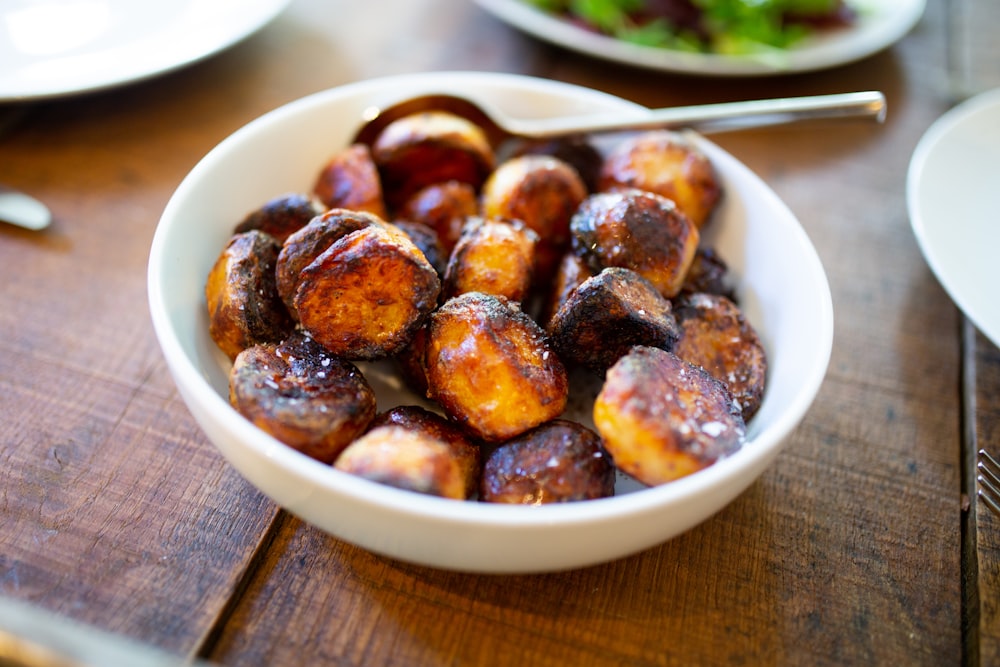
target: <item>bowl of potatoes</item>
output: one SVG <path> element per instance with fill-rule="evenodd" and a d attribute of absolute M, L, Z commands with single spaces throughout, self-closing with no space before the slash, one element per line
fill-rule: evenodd
<path fill-rule="evenodd" d="M 600 92 L 547 80 L 504 74 L 441 72 L 361 81 L 311 95 L 256 118 L 210 151 L 180 184 L 161 216 L 148 259 L 148 295 L 154 329 L 179 393 L 207 437 L 242 475 L 287 511 L 347 542 L 390 558 L 444 569 L 497 573 L 564 570 L 609 561 L 651 548 L 710 518 L 752 484 L 776 457 L 813 402 L 825 375 L 832 346 L 833 316 L 829 287 L 818 255 L 795 217 L 766 184 L 735 158 L 695 133 L 656 130 L 495 144 L 474 119 L 436 108 L 397 118 L 362 143 L 356 133 L 373 110 L 419 94 L 459 94 L 523 118 L 610 112 L 640 116 L 642 107 Z"/>

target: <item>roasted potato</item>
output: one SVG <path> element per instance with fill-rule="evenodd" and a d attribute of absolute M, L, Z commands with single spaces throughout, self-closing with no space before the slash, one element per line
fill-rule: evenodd
<path fill-rule="evenodd" d="M 555 419 L 501 444 L 489 454 L 484 465 L 480 486 L 480 500 L 485 502 L 534 505 L 595 499 L 614 495 L 615 479 L 615 467 L 596 433 L 578 423 L 561 419 Z"/>
<path fill-rule="evenodd" d="M 593 416 L 596 428 L 618 468 L 646 485 L 664 484 L 702 469 L 739 449 L 745 438 L 745 426 L 740 409 L 725 385 L 703 369 L 687 362 L 671 352 L 652 347 L 636 347 L 608 370 L 604 384 L 594 403 Z"/>
<path fill-rule="evenodd" d="M 573 167 L 583 181 L 589 193 L 597 190 L 604 158 L 586 136 L 578 134 L 551 139 L 539 140 L 526 140 L 514 151 L 514 155 L 548 155 L 559 159 Z"/>
<path fill-rule="evenodd" d="M 368 146 L 361 144 L 354 144 L 334 155 L 321 170 L 313 187 L 313 192 L 328 209 L 343 208 L 368 212 L 387 220 L 387 215 L 379 172 L 375 164 Z"/>
<path fill-rule="evenodd" d="M 444 248 L 439 236 L 435 230 L 426 224 L 401 220 L 392 223 L 399 229 L 417 246 L 442 278 L 446 270 L 449 257 L 449 253 Z"/>
<path fill-rule="evenodd" d="M 274 237 L 279 243 L 283 243 L 289 235 L 306 225 L 315 217 L 323 213 L 327 209 L 316 199 L 305 194 L 291 193 L 268 200 L 262 207 L 248 214 L 235 228 L 235 234 L 253 230 L 260 230 Z"/>
<path fill-rule="evenodd" d="M 606 158 L 602 166 L 598 189 L 636 188 L 655 193 L 673 200 L 684 214 L 700 229 L 706 224 L 721 197 L 722 187 L 714 168 L 708 158 L 682 134 L 666 130 L 655 130 L 636 135 L 619 143 Z"/>
<path fill-rule="evenodd" d="M 396 120 L 383 129 L 372 146 L 372 155 L 380 173 L 384 195 L 393 211 L 426 186 L 451 181 L 467 182 L 477 191 L 495 166 L 496 158 L 491 145 L 480 127 L 462 117 L 443 111 L 426 111 Z"/>
<path fill-rule="evenodd" d="M 415 331 L 409 343 L 400 350 L 393 358 L 401 378 L 407 387 L 417 395 L 426 398 L 428 394 L 428 387 L 426 369 L 426 354 L 427 332 L 428 325 L 426 323 Z"/>
<path fill-rule="evenodd" d="M 572 252 L 566 252 L 563 257 L 549 287 L 549 292 L 545 297 L 538 319 L 544 329 L 548 329 L 553 317 L 559 310 L 576 288 L 583 284 L 587 279 L 594 275 L 589 266 L 580 256 Z"/>
<path fill-rule="evenodd" d="M 652 346 L 670 350 L 680 334 L 670 301 L 663 297 L 651 283 L 632 270 L 619 268 L 609 268 L 588 279 L 573 291 L 549 323 L 547 330 L 552 345 L 564 361 L 580 364 L 592 370 L 603 372 L 636 345 Z"/>
<path fill-rule="evenodd" d="M 398 219 L 427 224 L 436 231 L 447 255 L 450 254 L 460 235 L 467 218 L 479 214 L 479 203 L 477 190 L 468 183 L 453 180 L 440 183 L 434 183 L 419 190 L 403 203 L 396 213 Z"/>
<path fill-rule="evenodd" d="M 293 328 L 295 324 L 278 295 L 275 277 L 275 264 L 281 246 L 272 236 L 258 229 L 233 235 L 216 260 L 206 280 L 205 293 L 208 308 L 210 336 L 220 349 L 232 360 L 244 349 L 258 343 L 281 341 Z"/>
<path fill-rule="evenodd" d="M 682 295 L 698 293 L 707 293 L 723 295 L 735 303 L 737 301 L 728 266 L 714 249 L 702 246 L 697 249 L 694 259 L 685 277 L 681 290 Z"/>
<path fill-rule="evenodd" d="M 571 221 L 572 241 L 574 252 L 586 259 L 596 273 L 605 267 L 620 267 L 632 269 L 648 280 L 667 298 L 675 297 L 679 292 L 699 244 L 699 231 L 677 207 L 672 201 L 656 194 L 635 190 L 623 190 L 591 195 L 581 205 Z"/>
<path fill-rule="evenodd" d="M 681 335 L 673 350 L 681 358 L 704 369 L 726 385 L 740 407 L 743 419 L 748 422 L 758 410 L 763 397 L 767 368 L 766 353 L 758 335 L 736 304 L 724 296 L 703 293 L 686 296 L 680 301 L 676 310 L 676 316 L 680 325 Z"/>
<path fill-rule="evenodd" d="M 442 406 L 448 415 L 478 438 L 494 442 L 508 439 L 562 414 L 568 395 L 568 382 L 565 367 L 546 341 L 544 333 L 538 325 L 515 305 L 503 298 L 472 291 L 447 301 L 430 318 L 426 351 L 428 394 Z"/>
<path fill-rule="evenodd" d="M 300 281 L 301 271 L 318 257 L 336 241 L 350 233 L 373 224 L 382 224 L 382 220 L 372 213 L 340 209 L 333 209 L 313 219 L 305 226 L 287 238 L 280 251 L 275 268 L 277 289 L 279 295 L 293 317 L 298 321 L 298 315 L 295 305 L 295 297 Z"/>
<path fill-rule="evenodd" d="M 506 160 L 495 169 L 483 185 L 481 197 L 482 214 L 489 218 L 518 219 L 537 233 L 539 240 L 535 256 L 535 276 L 541 282 L 548 282 L 555 272 L 562 256 L 569 246 L 569 220 L 588 193 L 586 185 L 573 167 L 559 159 L 544 155 L 524 155 Z"/>
<path fill-rule="evenodd" d="M 441 284 L 437 273 L 423 254 L 404 233 L 388 224 L 373 224 L 348 234 L 335 242 L 300 272 L 294 302 L 302 328 L 333 353 L 352 360 L 371 360 L 391 356 L 403 348 L 437 304 Z"/>
<path fill-rule="evenodd" d="M 230 403 L 248 420 L 280 441 L 309 456 L 325 463 L 331 463 L 349 443 L 366 430 L 376 412 L 376 399 L 373 391 L 366 379 L 354 365 L 330 354 L 325 348 L 301 333 L 294 333 L 282 343 L 256 345 L 245 350 L 237 356 L 230 374 Z"/>
<path fill-rule="evenodd" d="M 450 257 L 444 277 L 443 296 L 449 298 L 467 292 L 483 292 L 500 296 L 519 303 L 528 295 L 532 284 L 535 251 L 538 241 L 538 235 L 520 221 L 474 217 L 469 219 Z"/>

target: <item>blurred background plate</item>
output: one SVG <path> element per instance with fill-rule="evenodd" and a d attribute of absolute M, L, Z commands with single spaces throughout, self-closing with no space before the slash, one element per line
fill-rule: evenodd
<path fill-rule="evenodd" d="M 926 0 L 854 0 L 848 3 L 859 12 L 856 24 L 849 28 L 832 30 L 809 37 L 793 48 L 769 53 L 737 56 L 687 52 L 632 44 L 588 31 L 530 6 L 522 0 L 476 0 L 479 6 L 512 26 L 545 41 L 592 56 L 621 63 L 666 71 L 715 76 L 759 76 L 818 70 L 859 60 L 884 49 L 897 41 L 913 28 L 924 12 Z"/>
<path fill-rule="evenodd" d="M 0 4 L 0 101 L 22 101 L 94 91 L 137 81 L 185 66 L 223 50 L 253 33 L 268 23 L 288 4 L 288 0 L 4 0 Z"/>

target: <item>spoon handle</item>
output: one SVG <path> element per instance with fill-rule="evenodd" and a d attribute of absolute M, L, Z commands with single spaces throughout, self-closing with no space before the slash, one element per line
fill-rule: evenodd
<path fill-rule="evenodd" d="M 758 100 L 676 107 L 644 111 L 640 110 L 633 115 L 620 112 L 557 118 L 517 120 L 508 129 L 517 134 L 534 138 L 552 137 L 578 133 L 597 133 L 622 130 L 667 129 L 687 128 L 704 133 L 784 124 L 807 119 L 849 118 L 871 118 L 880 123 L 884 121 L 886 113 L 886 101 L 884 95 L 877 91 Z"/>

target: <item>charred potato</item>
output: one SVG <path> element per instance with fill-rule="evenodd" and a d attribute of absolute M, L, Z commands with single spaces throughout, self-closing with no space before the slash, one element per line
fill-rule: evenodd
<path fill-rule="evenodd" d="M 718 294 L 726 297 L 736 303 L 735 292 L 731 283 L 728 266 L 713 248 L 699 247 L 685 278 L 681 291 L 682 295 L 698 293 L 705 293 Z"/>
<path fill-rule="evenodd" d="M 680 358 L 703 368 L 726 385 L 741 408 L 744 421 L 749 421 L 758 410 L 763 397 L 767 367 L 765 350 L 756 332 L 736 305 L 723 295 L 691 294 L 680 302 L 676 311 L 681 331 L 680 338 L 673 350 Z"/>
<path fill-rule="evenodd" d="M 278 295 L 275 277 L 275 265 L 280 247 L 273 237 L 257 229 L 233 236 L 219 255 L 207 278 L 205 290 L 209 319 L 209 333 L 214 342 L 230 359 L 234 359 L 243 349 L 259 343 L 280 341 L 293 329 L 294 323 Z"/>
<path fill-rule="evenodd" d="M 419 396 L 426 398 L 428 394 L 428 387 L 426 369 L 427 323 L 416 330 L 409 343 L 398 352 L 393 359 L 403 381 L 408 388 Z"/>
<path fill-rule="evenodd" d="M 538 235 L 518 220 L 478 218 L 469 219 L 458 242 L 453 250 L 445 272 L 443 293 L 446 299 L 467 292 L 483 292 L 504 297 L 512 301 L 521 302 L 527 296 L 532 284 L 535 251 L 538 241 Z"/>
<path fill-rule="evenodd" d="M 404 221 L 395 221 L 394 226 L 401 230 L 421 251 L 442 278 L 447 268 L 449 255 L 445 250 L 440 238 L 434 229 L 423 223 Z"/>
<path fill-rule="evenodd" d="M 535 505 L 610 497 L 614 494 L 615 469 L 597 434 L 581 425 L 568 420 L 556 419 L 541 425 L 524 434 L 503 443 L 491 452 L 485 463 L 480 484 L 480 499 L 484 502 Z"/>
<path fill-rule="evenodd" d="M 387 218 L 380 177 L 368 146 L 361 144 L 354 144 L 335 155 L 321 170 L 313 187 L 313 192 L 328 209 L 337 208 L 344 208 L 369 212 L 383 219 Z"/>
<path fill-rule="evenodd" d="M 700 229 L 707 223 L 721 196 L 722 186 L 709 159 L 683 135 L 668 130 L 658 130 L 639 134 L 618 144 L 606 158 L 601 171 L 599 189 L 636 188 L 655 193 L 673 200 L 684 214 Z"/>
<path fill-rule="evenodd" d="M 373 360 L 393 355 L 406 345 L 437 303 L 440 290 L 440 278 L 424 255 L 405 234 L 389 225 L 378 224 L 365 227 L 340 238 L 300 272 L 294 303 L 302 328 L 335 354 L 354 360 Z"/>
<path fill-rule="evenodd" d="M 595 272 L 607 267 L 620 267 L 634 270 L 648 280 L 667 298 L 672 298 L 680 292 L 684 279 L 693 260 L 700 238 L 698 230 L 676 206 L 672 201 L 656 194 L 635 190 L 625 190 L 591 195 L 583 202 L 571 221 L 573 250 L 590 263 Z"/>
<path fill-rule="evenodd" d="M 396 120 L 383 129 L 372 146 L 372 154 L 380 173 L 384 193 L 391 208 L 396 209 L 416 193 L 428 185 L 453 181 L 468 183 L 477 191 L 495 165 L 496 159 L 487 137 L 479 126 L 459 116 L 444 111 L 427 111 Z"/>
<path fill-rule="evenodd" d="M 569 221 L 579 205 L 588 194 L 586 186 L 574 168 L 559 159 L 543 155 L 526 155 L 507 159 L 493 171 L 483 186 L 481 200 L 483 216 L 520 220 L 539 235 L 539 242 L 535 257 L 535 274 L 540 282 L 546 282 L 551 279 L 564 252 L 569 246 Z"/>
<path fill-rule="evenodd" d="M 516 306 L 499 297 L 473 292 L 450 299 L 430 317 L 426 354 L 428 394 L 442 406 L 449 416 L 479 438 L 495 442 L 506 440 L 560 415 L 565 407 L 568 393 L 568 383 L 565 367 L 547 343 L 540 327 Z"/>
<path fill-rule="evenodd" d="M 619 469 L 647 485 L 664 484 L 702 469 L 739 449 L 745 437 L 745 425 L 738 406 L 724 384 L 699 367 L 692 365 L 670 352 L 650 347 L 636 347 L 610 368 L 593 408 L 594 424 Z"/>
<path fill-rule="evenodd" d="M 281 244 L 293 233 L 306 225 L 315 217 L 323 213 L 325 209 L 318 200 L 304 194 L 292 193 L 271 199 L 260 208 L 246 216 L 235 228 L 235 234 L 253 230 L 260 230 L 274 237 Z"/>
<path fill-rule="evenodd" d="M 450 254 L 460 235 L 467 218 L 477 215 L 479 211 L 478 191 L 468 183 L 453 180 L 429 185 L 419 190 L 403 203 L 396 213 L 397 218 L 426 224 L 436 231 L 447 254 Z"/>
<path fill-rule="evenodd" d="M 597 190 L 604 158 L 585 135 L 580 134 L 545 140 L 530 140 L 520 144 L 514 155 L 548 155 L 556 158 L 572 166 L 583 181 L 589 193 Z"/>
<path fill-rule="evenodd" d="M 574 290 L 594 274 L 585 261 L 573 252 L 566 252 L 563 257 L 552 281 L 539 320 L 547 330 L 554 315 L 567 300 Z"/>
<path fill-rule="evenodd" d="M 294 301 L 300 281 L 301 271 L 318 257 L 336 241 L 350 233 L 373 224 L 382 224 L 382 220 L 370 213 L 352 211 L 345 209 L 333 209 L 313 219 L 305 226 L 288 237 L 282 246 L 275 267 L 277 288 L 279 295 L 294 318 L 298 319 Z"/>
<path fill-rule="evenodd" d="M 321 346 L 307 337 L 297 333 L 282 343 L 258 345 L 249 348 L 238 355 L 230 373 L 230 403 L 251 422 L 280 441 L 309 456 L 325 463 L 331 463 L 347 445 L 365 430 L 375 415 L 376 405 L 374 393 L 363 375 L 353 364 L 333 356 Z"/>
<path fill-rule="evenodd" d="M 551 320 L 547 329 L 551 342 L 564 361 L 579 364 L 602 373 L 637 344 L 671 350 L 680 332 L 672 310 L 671 302 L 663 297 L 651 283 L 629 269 L 610 268 L 588 279 L 573 292 Z"/>

